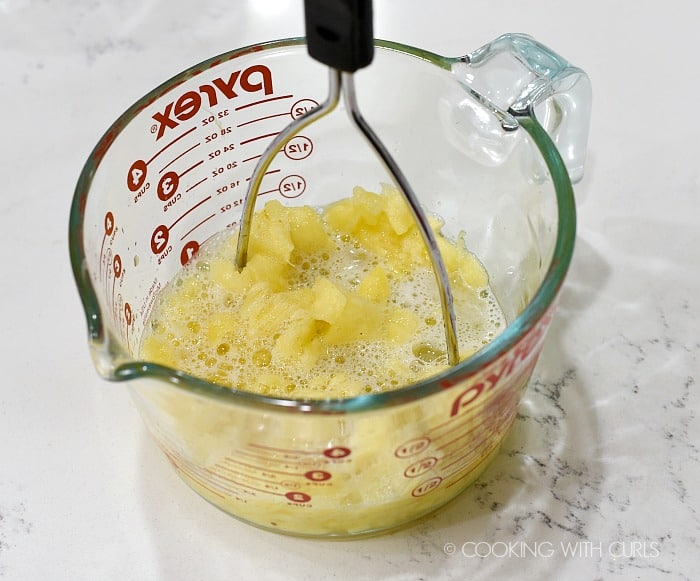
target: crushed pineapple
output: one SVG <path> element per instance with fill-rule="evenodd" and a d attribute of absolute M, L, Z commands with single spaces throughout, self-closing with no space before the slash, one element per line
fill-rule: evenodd
<path fill-rule="evenodd" d="M 394 189 L 385 185 L 379 194 L 356 188 L 351 196 L 318 211 L 308 206 L 286 207 L 277 201 L 268 202 L 254 217 L 247 266 L 239 273 L 234 264 L 236 237 L 229 233 L 205 244 L 194 261 L 160 293 L 142 341 L 141 357 L 170 366 L 219 384 L 278 397 L 311 398 L 344 397 L 393 389 L 436 373 L 446 365 L 440 303 L 428 254 L 413 218 L 402 196 Z M 461 245 L 454 244 L 440 234 L 441 221 L 432 219 L 455 299 L 461 357 L 467 357 L 503 328 L 503 317 L 489 289 L 487 274 L 478 260 Z"/>

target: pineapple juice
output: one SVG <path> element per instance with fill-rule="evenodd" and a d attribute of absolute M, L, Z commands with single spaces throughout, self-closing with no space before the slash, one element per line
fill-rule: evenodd
<path fill-rule="evenodd" d="M 253 218 L 248 265 L 239 272 L 234 264 L 238 232 L 225 232 L 205 243 L 195 258 L 161 292 L 149 317 L 141 347 L 142 357 L 224 386 L 277 397 L 296 398 L 336 398 L 392 390 L 433 375 L 447 366 L 442 310 L 431 264 L 420 233 L 400 193 L 385 185 L 378 194 L 356 187 L 351 196 L 319 210 L 307 206 L 287 208 L 275 200 L 267 203 Z M 450 241 L 441 234 L 441 221 L 435 217 L 431 221 L 449 274 L 454 300 L 460 357 L 464 359 L 488 342 L 505 327 L 505 319 L 489 287 L 487 272 L 461 241 Z"/>

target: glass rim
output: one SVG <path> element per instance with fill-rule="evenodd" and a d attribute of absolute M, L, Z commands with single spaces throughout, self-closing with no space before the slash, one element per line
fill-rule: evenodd
<path fill-rule="evenodd" d="M 478 373 L 511 349 L 542 319 L 555 301 L 570 265 L 575 240 L 576 212 L 573 188 L 567 169 L 555 145 L 530 108 L 527 112 L 510 112 L 530 137 L 543 158 L 553 184 L 557 207 L 557 234 L 552 258 L 542 282 L 528 305 L 500 334 L 468 358 L 426 379 L 389 391 L 342 398 L 310 399 L 278 398 L 222 386 L 163 365 L 136 359 L 127 353 L 121 342 L 106 331 L 98 301 L 88 272 L 83 242 L 84 210 L 93 177 L 104 155 L 124 127 L 146 107 L 184 82 L 216 65 L 248 54 L 305 44 L 305 37 L 296 37 L 251 45 L 207 59 L 171 77 L 138 100 L 116 119 L 94 147 L 82 169 L 74 192 L 69 219 L 69 250 L 71 265 L 86 319 L 90 346 L 100 359 L 108 359 L 112 364 L 110 373 L 99 372 L 106 380 L 125 381 L 143 378 L 152 378 L 164 381 L 176 388 L 224 403 L 269 410 L 329 414 L 341 414 L 375 410 L 407 403 L 450 389 Z M 461 57 L 446 57 L 405 44 L 376 39 L 375 46 L 422 59 L 447 70 L 460 61 Z"/>

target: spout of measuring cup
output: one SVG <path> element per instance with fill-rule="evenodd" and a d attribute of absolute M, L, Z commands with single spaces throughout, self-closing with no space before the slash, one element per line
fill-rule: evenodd
<path fill-rule="evenodd" d="M 94 366 L 101 377 L 107 380 L 122 380 L 117 371 L 124 362 L 131 360 L 121 343 L 104 327 L 104 317 L 85 262 L 83 245 L 81 241 L 82 232 L 81 215 L 77 210 L 78 205 L 74 202 L 74 206 L 71 216 L 71 224 L 69 236 L 69 245 L 74 277 L 79 293 L 85 317 L 87 327 L 89 347 Z"/>
<path fill-rule="evenodd" d="M 458 81 L 470 96 L 469 105 L 462 105 L 463 116 L 480 137 L 478 153 L 497 163 L 508 156 L 511 150 L 508 133 L 518 127 L 517 117 L 525 115 L 534 116 L 550 135 L 565 163 L 572 183 L 576 183 L 583 177 L 591 109 L 591 88 L 589 78 L 584 72 L 529 36 L 521 34 L 506 34 L 454 61 L 452 69 Z"/>
<path fill-rule="evenodd" d="M 117 372 L 120 365 L 129 360 L 122 355 L 123 349 L 119 343 L 108 333 L 99 340 L 91 338 L 89 344 L 91 356 L 95 367 L 98 373 L 103 379 L 110 380 L 115 380 L 122 379 Z"/>
<path fill-rule="evenodd" d="M 126 352 L 124 347 L 120 341 L 112 336 L 111 332 L 103 327 L 99 312 L 96 316 L 91 316 L 91 311 L 86 308 L 90 354 L 94 365 L 98 373 L 103 379 L 113 381 L 125 379 L 118 371 L 125 363 L 133 361 L 132 359 Z"/>

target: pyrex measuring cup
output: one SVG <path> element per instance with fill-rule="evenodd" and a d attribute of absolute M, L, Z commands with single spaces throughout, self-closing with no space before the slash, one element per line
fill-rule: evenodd
<path fill-rule="evenodd" d="M 520 398 L 538 357 L 572 253 L 575 234 L 575 212 L 571 181 L 582 177 L 591 91 L 585 74 L 527 36 L 506 35 L 462 58 L 448 58 L 404 45 L 378 41 L 373 65 L 357 74 L 358 98 L 365 116 L 401 165 L 426 211 L 442 216 L 448 237 L 462 236 L 489 273 L 491 286 L 507 318 L 509 326 L 473 356 L 433 378 L 389 392 L 342 399 L 310 400 L 279 399 L 218 386 L 138 357 L 145 323 L 158 293 L 211 236 L 238 223 L 248 178 L 267 143 L 290 119 L 317 105 L 326 93 L 326 71 L 307 57 L 303 39 L 275 41 L 232 51 L 184 71 L 145 96 L 120 117 L 97 144 L 79 179 L 70 216 L 70 250 L 73 269 L 87 318 L 90 345 L 97 371 L 107 379 L 126 382 L 153 437 L 182 478 L 208 501 L 235 516 L 266 529 L 306 536 L 337 537 L 367 534 L 402 525 L 441 506 L 465 489 L 489 464 L 514 420 Z M 350 195 L 354 185 L 374 189 L 388 177 L 341 112 L 328 116 L 292 139 L 275 159 L 262 183 L 260 204 L 275 198 L 284 204 L 322 206 Z"/>

